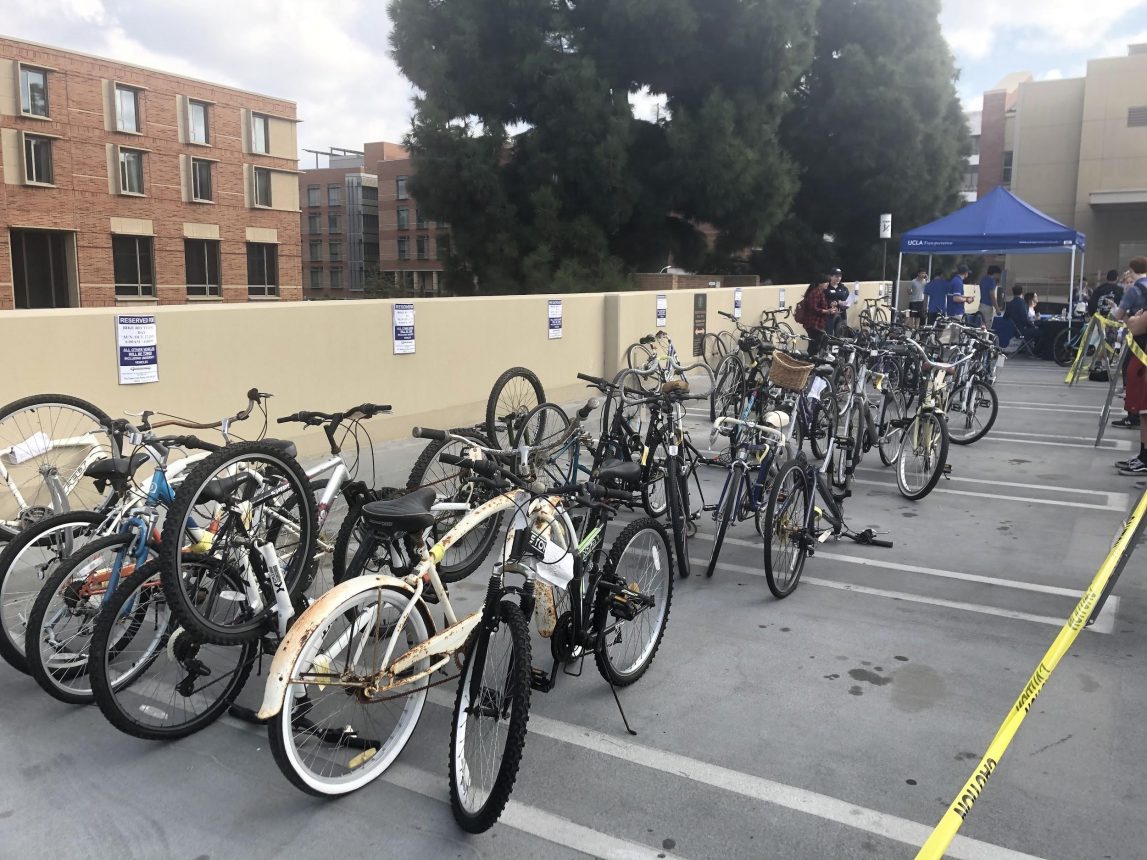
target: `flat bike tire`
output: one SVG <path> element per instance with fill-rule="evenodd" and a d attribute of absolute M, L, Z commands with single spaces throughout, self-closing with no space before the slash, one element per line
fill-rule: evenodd
<path fill-rule="evenodd" d="M 736 468 L 730 468 L 731 476 L 722 498 L 718 505 L 716 529 L 713 549 L 705 573 L 705 578 L 711 578 L 715 571 L 725 536 L 731 521 L 737 516 L 737 503 L 741 490 L 745 483 L 745 474 Z"/>
<path fill-rule="evenodd" d="M 492 827 L 503 811 L 513 789 L 525 744 L 530 705 L 530 680 L 531 652 L 529 628 L 520 608 L 511 602 L 503 600 L 498 603 L 498 620 L 493 632 L 483 619 L 467 652 L 459 680 L 451 721 L 449 773 L 451 809 L 458 824 L 469 833 L 481 833 Z M 507 706 L 509 712 L 505 735 L 505 745 L 497 763 L 497 770 L 484 801 L 470 805 L 468 795 L 474 783 L 471 773 L 473 766 L 467 755 L 467 742 L 471 728 L 467 719 L 475 709 L 490 709 L 492 703 L 488 701 L 495 694 L 490 686 L 482 685 L 488 669 L 485 659 L 489 656 L 489 638 L 502 626 L 508 631 L 511 651 L 504 681 L 504 697 L 497 702 L 495 724 Z M 477 705 L 471 704 L 471 689 L 477 687 L 481 701 Z M 481 666 L 476 665 L 479 658 L 484 659 Z M 475 671 L 482 672 L 476 679 Z"/>
<path fill-rule="evenodd" d="M 507 450 L 512 440 L 515 423 L 533 408 L 546 401 L 544 389 L 538 376 L 530 369 L 518 366 L 504 371 L 495 382 L 488 397 L 485 414 L 485 436 L 495 443 L 492 447 Z"/>
<path fill-rule="evenodd" d="M 668 455 L 666 466 L 666 487 L 675 556 L 679 576 L 684 579 L 690 575 L 691 569 L 688 552 L 688 524 L 689 516 L 688 489 L 686 480 L 681 470 L 680 455 Z"/>
<path fill-rule="evenodd" d="M 934 489 L 944 471 L 949 445 L 949 437 L 946 421 L 935 412 L 919 413 L 905 429 L 897 459 L 897 484 L 901 495 L 910 500 L 916 501 L 924 498 Z M 908 488 L 906 479 L 907 461 L 905 446 L 913 444 L 913 438 L 916 434 L 915 425 L 925 422 L 929 423 L 932 432 L 939 435 L 939 444 L 935 462 L 928 478 L 919 489 Z"/>
<path fill-rule="evenodd" d="M 764 539 L 764 551 L 763 555 L 766 583 L 770 591 L 778 600 L 789 596 L 797 587 L 808 553 L 807 541 L 811 538 L 805 518 L 809 497 L 813 490 L 809 485 L 803 461 L 799 458 L 782 465 L 772 485 L 763 514 L 758 514 L 762 521 L 760 531 Z"/>
<path fill-rule="evenodd" d="M 966 445 L 974 443 L 985 436 L 991 429 L 997 417 L 998 411 L 998 397 L 993 386 L 981 380 L 977 379 L 969 383 L 973 387 L 972 396 L 974 414 L 978 414 L 980 409 L 988 410 L 988 416 L 974 432 L 965 433 L 953 431 L 954 418 L 957 424 L 963 423 L 966 419 L 966 413 L 962 411 L 949 415 L 947 426 L 950 442 L 957 445 Z M 978 402 L 983 399 L 989 401 L 986 407 Z M 958 426 L 958 430 L 965 429 Z"/>

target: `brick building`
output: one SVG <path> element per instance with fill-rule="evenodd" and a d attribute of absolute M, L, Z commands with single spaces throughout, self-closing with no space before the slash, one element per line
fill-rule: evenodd
<path fill-rule="evenodd" d="M 0 293 L 0 308 L 103 306 L 302 298 L 295 103 L 104 59 L 0 37 Z"/>
<path fill-rule="evenodd" d="M 328 158 L 328 167 L 303 170 L 299 176 L 299 195 L 302 208 L 301 224 L 305 298 L 356 298 L 379 273 L 378 177 L 364 169 L 363 152 L 335 148 L 326 153 L 315 153 Z"/>

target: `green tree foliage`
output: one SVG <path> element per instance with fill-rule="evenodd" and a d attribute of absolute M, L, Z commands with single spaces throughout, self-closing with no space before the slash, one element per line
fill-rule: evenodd
<path fill-rule="evenodd" d="M 708 247 L 694 224 L 705 222 L 717 228 L 716 257 L 761 242 L 786 214 L 797 187 L 795 164 L 780 145 L 779 131 L 792 91 L 811 58 L 815 3 L 775 0 L 391 0 L 392 45 L 399 67 L 420 91 L 409 141 L 415 170 L 410 189 L 429 218 L 451 223 L 451 253 L 445 276 L 451 289 L 542 291 L 582 279 L 615 281 L 624 269 L 660 269 L 671 255 L 677 265 L 697 267 L 708 258 Z M 633 118 L 628 95 L 646 88 L 666 98 L 667 115 L 655 123 Z"/>
<path fill-rule="evenodd" d="M 956 94 L 954 61 L 939 29 L 940 0 L 822 0 L 817 14 L 815 56 L 794 94 L 793 109 L 782 122 L 782 144 L 800 163 L 800 186 L 790 215 L 772 235 L 757 266 L 776 281 L 807 281 L 812 273 L 840 264 L 849 279 L 880 276 L 882 251 L 877 237 L 879 214 L 892 211 L 896 230 L 907 230 L 957 209 L 965 156 L 970 152 L 967 126 Z"/>

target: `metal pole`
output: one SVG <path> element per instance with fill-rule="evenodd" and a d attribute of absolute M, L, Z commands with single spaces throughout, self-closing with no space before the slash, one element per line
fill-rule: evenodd
<path fill-rule="evenodd" d="M 1072 312 L 1073 312 L 1075 280 L 1075 262 L 1076 248 L 1073 243 L 1071 253 L 1071 266 L 1069 282 L 1069 298 L 1067 310 L 1067 323 L 1068 339 L 1070 342 L 1071 334 Z"/>
<path fill-rule="evenodd" d="M 896 275 L 896 280 L 893 287 L 893 308 L 898 311 L 898 290 L 902 275 L 902 267 L 903 253 L 902 250 L 899 254 Z"/>
<path fill-rule="evenodd" d="M 928 275 L 930 281 L 932 277 L 932 267 L 933 259 L 931 253 L 928 258 Z"/>

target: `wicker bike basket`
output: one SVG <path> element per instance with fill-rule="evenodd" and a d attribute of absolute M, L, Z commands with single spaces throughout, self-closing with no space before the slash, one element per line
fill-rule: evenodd
<path fill-rule="evenodd" d="M 804 391 L 807 385 L 809 377 L 814 367 L 813 363 L 800 361 L 779 351 L 774 353 L 768 379 L 772 385 L 790 391 Z"/>

